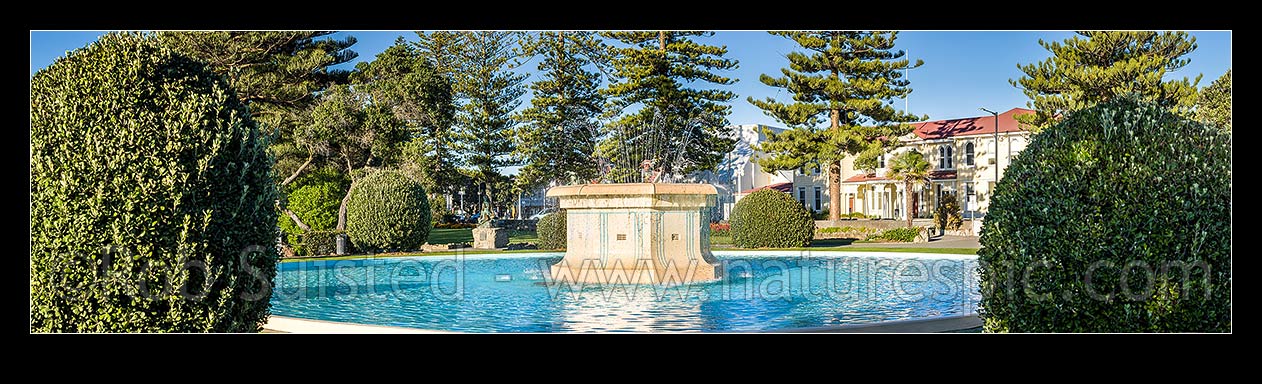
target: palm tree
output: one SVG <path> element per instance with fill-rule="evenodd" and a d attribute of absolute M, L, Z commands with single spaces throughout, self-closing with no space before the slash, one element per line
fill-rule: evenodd
<path fill-rule="evenodd" d="M 928 179 L 929 173 L 930 165 L 919 152 L 912 150 L 895 156 L 894 158 L 890 160 L 886 177 L 895 180 L 901 180 L 904 184 L 906 192 L 906 210 L 904 211 L 907 218 L 907 225 L 910 229 L 913 225 L 912 208 L 912 190 L 913 186 Z"/>

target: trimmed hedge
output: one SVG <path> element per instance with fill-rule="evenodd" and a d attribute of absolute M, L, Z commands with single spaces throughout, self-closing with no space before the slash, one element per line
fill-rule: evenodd
<path fill-rule="evenodd" d="M 983 294 L 981 313 L 988 331 L 1029 332 L 1231 332 L 1231 135 L 1176 115 L 1157 105 L 1123 98 L 1078 112 L 1039 134 L 1006 171 L 994 195 L 982 230 L 979 279 Z"/>
<path fill-rule="evenodd" d="M 565 211 L 561 210 L 547 215 L 540 219 L 536 227 L 536 232 L 539 243 L 538 244 L 538 249 L 565 249 L 567 244 L 567 220 Z"/>
<path fill-rule="evenodd" d="M 809 246 L 815 230 L 814 221 L 809 213 L 802 205 L 787 194 L 772 190 L 759 190 L 744 197 L 734 206 L 730 221 L 733 244 L 738 247 L 749 248 L 759 248 L 763 247 L 782 248 Z"/>
<path fill-rule="evenodd" d="M 205 64 L 170 51 L 137 34 L 111 33 L 57 61 L 31 78 L 31 330 L 35 332 L 258 332 L 269 314 L 272 280 L 276 273 L 276 190 L 267 141 L 224 78 L 207 70 Z"/>
<path fill-rule="evenodd" d="M 312 255 L 331 255 L 336 253 L 336 240 L 338 235 L 345 233 L 341 231 L 319 231 L 314 230 L 297 235 L 297 241 L 294 245 L 295 254 L 303 256 Z"/>
<path fill-rule="evenodd" d="M 877 228 L 858 226 L 842 226 L 840 227 L 829 227 L 817 228 L 816 233 L 816 238 L 820 239 L 839 238 L 843 238 L 866 239 L 881 232 Z"/>
<path fill-rule="evenodd" d="M 921 229 L 918 227 L 906 228 L 908 227 L 900 227 L 883 230 L 879 233 L 870 236 L 865 240 L 874 241 L 899 242 L 914 242 Z"/>
<path fill-rule="evenodd" d="M 430 206 L 423 186 L 402 172 L 391 170 L 382 170 L 370 173 L 354 184 L 350 192 L 350 198 L 347 205 L 347 218 L 346 229 L 350 239 L 358 249 L 371 252 L 416 250 L 425 243 L 431 230 Z"/>
<path fill-rule="evenodd" d="M 345 183 L 334 178 L 314 177 L 309 179 L 298 181 L 309 183 L 300 186 L 288 194 L 286 206 L 314 231 L 329 231 L 335 229 L 341 200 L 345 193 Z M 294 254 L 299 256 L 314 255 L 321 253 L 311 253 L 302 238 L 303 232 L 288 215 L 282 214 L 278 218 L 279 226 L 286 236 L 286 241 L 293 249 Z"/>

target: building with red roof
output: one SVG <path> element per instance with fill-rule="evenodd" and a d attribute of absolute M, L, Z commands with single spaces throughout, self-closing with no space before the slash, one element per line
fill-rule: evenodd
<path fill-rule="evenodd" d="M 842 160 L 841 214 L 862 213 L 870 217 L 905 219 L 906 198 L 912 198 L 912 215 L 917 218 L 929 218 L 945 198 L 956 198 L 966 219 L 983 216 L 996 178 L 995 171 L 1002 177 L 1002 171 L 1027 145 L 1031 133 L 1016 120 L 1016 116 L 1035 112 L 1024 108 L 1012 108 L 998 115 L 998 124 L 994 115 L 987 115 L 912 123 L 912 132 L 896 139 L 901 143 L 880 159 L 877 169 L 859 170 L 854 168 L 854 155 Z M 747 194 L 763 189 L 771 189 L 787 193 L 813 212 L 824 212 L 830 209 L 826 174 L 816 169 L 792 171 L 765 172 L 753 160 L 763 155 L 752 149 L 770 133 L 783 133 L 784 128 L 746 125 L 739 126 L 738 149 L 731 154 L 733 172 L 729 172 L 730 197 L 725 200 L 723 218 L 730 210 L 731 205 Z M 931 165 L 930 179 L 908 193 L 902 183 L 888 178 L 884 159 L 912 149 L 922 153 Z M 996 130 L 998 138 L 996 151 Z"/>
<path fill-rule="evenodd" d="M 855 170 L 851 158 L 842 161 L 842 213 L 859 212 L 869 216 L 901 219 L 905 217 L 906 198 L 912 198 L 912 216 L 919 218 L 929 218 L 945 198 L 956 198 L 966 219 L 984 215 L 996 177 L 996 169 L 1002 179 L 1002 170 L 1026 147 L 1031 133 L 1016 120 L 1016 116 L 1035 112 L 1029 109 L 1014 108 L 997 115 L 988 115 L 912 123 L 913 132 L 898 139 L 901 145 L 881 158 L 877 170 Z M 888 178 L 884 160 L 900 153 L 913 150 L 924 154 L 931 166 L 930 179 L 908 193 L 902 183 Z"/>

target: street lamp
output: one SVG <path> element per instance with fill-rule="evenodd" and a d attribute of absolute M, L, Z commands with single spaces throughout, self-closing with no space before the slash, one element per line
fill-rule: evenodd
<path fill-rule="evenodd" d="M 465 213 L 464 204 L 464 199 L 465 191 L 463 187 L 462 187 L 459 192 L 460 198 L 460 211 L 462 215 Z"/>
<path fill-rule="evenodd" d="M 995 128 L 994 126 L 994 136 L 995 148 L 993 156 L 995 160 L 994 169 L 995 172 L 994 185 L 997 186 L 999 175 L 999 167 L 1000 161 L 998 157 L 999 149 L 999 126 L 998 113 L 984 108 L 978 108 L 983 111 L 992 114 L 994 117 Z M 993 187 L 989 194 L 993 199 L 994 193 Z"/>

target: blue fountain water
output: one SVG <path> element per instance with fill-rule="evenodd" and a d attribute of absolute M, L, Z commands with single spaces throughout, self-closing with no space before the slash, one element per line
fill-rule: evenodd
<path fill-rule="evenodd" d="M 454 331 L 481 332 L 755 331 L 801 328 L 957 315 L 975 312 L 979 296 L 975 275 L 976 258 L 951 255 L 859 255 L 855 253 L 717 252 L 727 276 L 719 282 L 671 286 L 567 286 L 545 283 L 548 266 L 562 258 L 558 253 L 459 256 L 288 262 L 281 264 L 272 301 L 274 315 L 312 319 Z"/>

